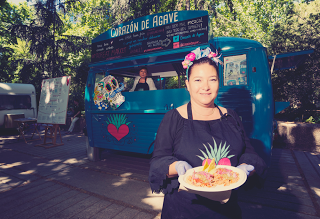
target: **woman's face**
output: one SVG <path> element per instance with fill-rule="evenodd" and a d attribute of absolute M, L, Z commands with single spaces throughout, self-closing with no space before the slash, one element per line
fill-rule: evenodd
<path fill-rule="evenodd" d="M 145 69 L 141 69 L 139 72 L 140 77 L 142 78 L 146 78 L 147 74 L 147 70 Z"/>
<path fill-rule="evenodd" d="M 205 106 L 212 106 L 216 97 L 218 93 L 219 85 L 218 77 L 216 69 L 208 63 L 203 63 L 205 64 L 198 64 L 194 66 L 193 65 L 192 72 L 191 71 L 190 74 L 189 80 L 190 81 L 186 80 L 186 85 L 189 92 L 190 93 L 191 101 L 197 103 L 198 105 Z"/>

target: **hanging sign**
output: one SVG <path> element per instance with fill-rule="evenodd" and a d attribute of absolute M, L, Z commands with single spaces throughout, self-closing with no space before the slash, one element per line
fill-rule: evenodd
<path fill-rule="evenodd" d="M 92 43 L 92 47 L 91 62 L 96 62 L 119 58 L 151 52 L 172 49 L 177 49 L 183 47 L 206 43 L 208 42 L 208 15 L 203 15 L 203 13 L 189 12 L 170 12 L 143 17 L 123 24 L 113 28 L 96 38 Z M 186 19 L 187 16 L 190 19 Z"/>

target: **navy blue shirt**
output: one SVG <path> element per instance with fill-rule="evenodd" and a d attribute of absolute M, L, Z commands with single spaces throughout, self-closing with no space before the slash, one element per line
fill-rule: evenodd
<path fill-rule="evenodd" d="M 153 155 L 150 163 L 149 180 L 152 191 L 157 193 L 164 192 L 165 196 L 162 214 L 162 218 L 200 218 L 204 217 L 215 218 L 241 218 L 241 211 L 237 203 L 236 192 L 232 192 L 230 200 L 225 204 L 207 199 L 201 196 L 183 191 L 178 192 L 179 184 L 177 177 L 171 178 L 167 178 L 167 174 L 169 170 L 169 165 L 176 161 L 182 160 L 187 162 L 194 167 L 202 165 L 204 154 L 209 156 L 213 155 L 217 163 L 228 160 L 233 167 L 243 163 L 254 165 L 256 171 L 259 176 L 264 177 L 266 172 L 266 165 L 262 158 L 257 155 L 250 143 L 249 139 L 246 135 L 241 121 L 236 113 L 229 108 L 224 116 L 218 107 L 222 119 L 207 121 L 192 120 L 191 104 L 189 102 L 188 107 L 188 119 L 182 117 L 176 109 L 169 111 L 164 117 L 158 129 Z"/>

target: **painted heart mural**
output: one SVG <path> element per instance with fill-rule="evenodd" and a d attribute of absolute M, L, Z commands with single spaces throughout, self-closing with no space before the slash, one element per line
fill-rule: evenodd
<path fill-rule="evenodd" d="M 127 126 L 132 122 L 126 122 L 127 119 L 125 114 L 113 114 L 107 119 L 106 123 L 108 124 L 107 129 L 109 133 L 119 141 L 127 135 L 128 135 L 129 131 L 129 127 Z"/>

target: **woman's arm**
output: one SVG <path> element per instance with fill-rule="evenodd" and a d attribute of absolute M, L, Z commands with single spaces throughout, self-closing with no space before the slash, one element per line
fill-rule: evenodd
<path fill-rule="evenodd" d="M 172 178 L 178 176 L 178 174 L 175 168 L 175 166 L 177 162 L 176 160 L 174 163 L 173 161 L 173 163 L 169 165 L 169 170 L 167 176 L 168 178 Z"/>
<path fill-rule="evenodd" d="M 179 184 L 177 180 L 177 173 L 175 169 L 175 164 L 178 158 L 174 156 L 174 150 L 175 146 L 178 142 L 181 137 L 181 131 L 183 128 L 183 120 L 179 118 L 179 114 L 176 110 L 172 110 L 166 113 L 158 129 L 154 147 L 153 155 L 150 162 L 149 181 L 152 191 L 159 192 L 167 193 L 172 191 L 172 189 L 178 188 Z"/>

